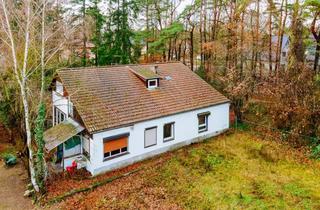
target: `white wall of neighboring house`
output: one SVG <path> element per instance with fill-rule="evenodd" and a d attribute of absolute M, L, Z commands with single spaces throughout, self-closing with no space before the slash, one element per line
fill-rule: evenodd
<path fill-rule="evenodd" d="M 94 134 L 90 146 L 90 164 L 87 165 L 87 169 L 94 175 L 128 165 L 135 162 L 169 150 L 178 147 L 202 140 L 209 137 L 214 136 L 224 131 L 229 128 L 229 103 L 226 103 L 205 108 L 160 118 L 137 123 L 131 126 L 111 130 Z M 104 148 L 103 139 L 106 138 L 118 135 L 124 134 L 126 133 L 130 133 L 128 140 L 128 154 L 104 161 Z M 146 148 L 144 146 L 144 134 L 146 128 L 154 127 L 157 126 L 157 145 Z M 165 123 L 175 122 L 174 129 L 174 140 L 167 142 L 163 142 L 163 127 Z M 201 133 L 198 132 L 198 113 L 210 112 L 208 119 L 208 131 Z"/>

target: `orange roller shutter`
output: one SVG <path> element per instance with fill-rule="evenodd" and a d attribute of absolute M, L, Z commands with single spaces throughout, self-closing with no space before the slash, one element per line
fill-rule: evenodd
<path fill-rule="evenodd" d="M 128 137 L 124 137 L 117 139 L 108 141 L 104 143 L 104 153 L 109 152 L 125 147 L 127 147 Z"/>

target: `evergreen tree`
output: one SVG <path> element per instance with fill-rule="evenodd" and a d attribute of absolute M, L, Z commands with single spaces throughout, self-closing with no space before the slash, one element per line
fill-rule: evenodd
<path fill-rule="evenodd" d="M 110 53 L 112 54 L 111 63 L 122 64 L 126 64 L 132 62 L 134 59 L 132 52 L 133 45 L 132 40 L 134 34 L 131 28 L 130 29 L 130 24 L 136 16 L 138 10 L 136 2 L 131 0 L 111 0 L 115 7 L 114 10 L 110 15 L 110 26 L 107 32 L 107 38 L 112 32 L 113 42 Z M 115 30 L 111 32 L 112 28 Z"/>
<path fill-rule="evenodd" d="M 93 36 L 91 40 L 94 45 L 93 51 L 95 55 L 95 59 L 94 62 L 96 66 L 103 64 L 104 64 L 103 60 L 104 56 L 106 53 L 106 49 L 103 45 L 103 40 L 102 33 L 103 27 L 105 23 L 106 22 L 105 17 L 101 12 L 98 5 L 101 1 L 102 0 L 94 0 L 92 1 L 93 5 L 89 7 L 88 8 L 86 12 L 94 21 L 94 31 Z"/>
<path fill-rule="evenodd" d="M 82 32 L 83 36 L 82 39 L 83 43 L 82 56 L 82 65 L 85 66 L 87 65 L 87 56 L 86 58 L 87 52 L 87 43 L 86 26 L 86 14 L 87 4 L 87 0 L 72 0 L 71 3 L 76 5 L 80 5 L 80 14 L 78 18 L 81 19 L 82 28 Z"/>

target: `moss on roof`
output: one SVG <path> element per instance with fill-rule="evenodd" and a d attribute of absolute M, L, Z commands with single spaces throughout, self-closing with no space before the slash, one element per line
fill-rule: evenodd
<path fill-rule="evenodd" d="M 45 146 L 48 151 L 52 150 L 54 148 L 67 140 L 72 137 L 76 135 L 84 129 L 80 126 L 76 126 L 78 125 L 67 121 L 64 122 L 59 124 L 51 128 L 44 132 L 44 134 Z"/>
<path fill-rule="evenodd" d="M 63 83 L 66 90 L 70 95 L 71 100 L 75 107 L 89 133 L 97 132 L 108 129 L 130 125 L 134 123 L 166 116 L 211 106 L 223 103 L 229 103 L 229 100 L 213 88 L 194 73 L 186 66 L 181 63 L 158 64 L 157 75 L 152 71 L 153 65 L 137 65 L 109 67 L 68 69 L 58 71 L 58 75 Z M 145 77 L 158 76 L 160 87 L 155 91 L 150 91 L 142 80 L 147 81 L 137 72 L 146 73 Z M 170 76 L 171 80 L 160 79 Z"/>
<path fill-rule="evenodd" d="M 135 69 L 134 71 L 145 79 L 147 79 L 145 80 L 149 79 L 159 78 L 159 75 L 158 75 L 150 69 L 142 68 L 138 69 Z"/>

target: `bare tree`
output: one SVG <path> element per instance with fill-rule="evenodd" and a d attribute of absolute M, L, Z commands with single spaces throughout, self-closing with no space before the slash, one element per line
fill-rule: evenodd
<path fill-rule="evenodd" d="M 46 44 L 55 34 L 63 31 L 63 24 L 59 30 L 51 31 L 46 19 L 46 8 L 51 3 L 47 0 L 36 1 L 26 0 L 20 5 L 16 5 L 16 3 L 8 0 L 1 0 L 0 5 L 0 18 L 2 29 L 4 36 L 0 37 L 10 53 L 6 58 L 10 62 L 16 82 L 17 82 L 23 106 L 26 136 L 26 144 L 28 148 L 29 158 L 29 168 L 31 181 L 36 192 L 39 192 L 39 184 L 36 179 L 36 173 L 34 161 L 34 149 L 32 141 L 33 137 L 32 132 L 33 118 L 31 117 L 32 107 L 35 103 L 38 106 L 43 103 L 45 90 L 45 70 L 46 66 L 63 47 L 65 43 L 65 40 L 57 40 L 56 44 L 49 48 Z M 33 73 L 41 71 L 40 88 L 38 94 L 40 96 L 38 101 L 30 96 L 30 89 L 32 81 L 32 77 Z M 15 29 L 16 25 L 18 25 L 19 29 Z M 40 59 L 38 59 L 36 55 L 40 55 Z M 70 29 L 70 34 L 74 29 Z M 22 39 L 19 37 L 25 37 Z"/>
<path fill-rule="evenodd" d="M 317 11 L 315 15 L 312 22 L 310 30 L 314 37 L 316 44 L 316 48 L 314 64 L 313 70 L 316 72 L 319 64 L 320 52 L 320 29 L 318 29 L 318 33 L 316 26 L 317 18 L 320 17 L 320 11 Z M 319 10 L 320 8 L 320 2 L 319 4 Z M 320 66 L 319 68 L 319 73 L 320 71 Z"/>

